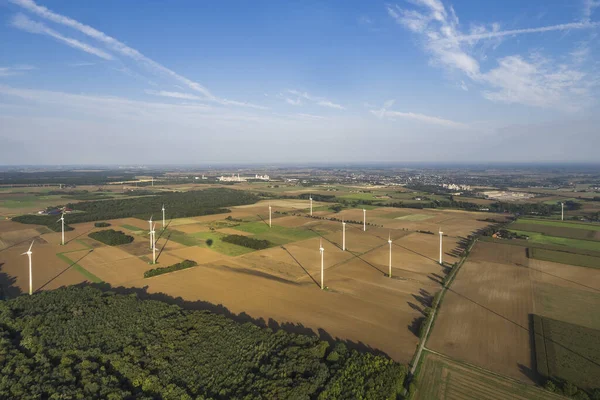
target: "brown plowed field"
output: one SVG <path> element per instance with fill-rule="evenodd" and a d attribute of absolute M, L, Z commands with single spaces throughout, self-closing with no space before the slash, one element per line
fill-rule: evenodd
<path fill-rule="evenodd" d="M 529 327 L 529 314 L 533 312 L 533 298 L 529 276 L 529 269 L 505 260 L 520 260 L 520 254 L 524 250 L 516 246 L 507 246 L 478 242 L 472 252 L 472 256 L 461 268 L 450 290 L 446 294 L 432 334 L 428 342 L 428 347 L 451 357 L 471 363 L 508 376 L 523 380 L 530 379 L 522 372 L 532 368 Z"/>

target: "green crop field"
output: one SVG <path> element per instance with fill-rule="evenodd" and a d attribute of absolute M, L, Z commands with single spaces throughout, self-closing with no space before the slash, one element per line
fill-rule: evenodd
<path fill-rule="evenodd" d="M 253 234 L 256 239 L 263 239 L 268 240 L 276 245 L 282 245 L 288 243 L 308 239 L 319 235 L 312 231 L 304 229 L 283 227 L 275 224 L 270 228 L 267 223 L 260 221 L 256 222 L 245 223 L 235 227 L 234 229 Z"/>
<path fill-rule="evenodd" d="M 600 292 L 591 290 L 587 290 L 583 287 L 577 288 L 558 285 L 537 281 L 533 283 L 533 291 L 536 313 L 543 316 L 595 329 L 600 329 L 600 313 L 591 311 L 600 309 Z"/>
<path fill-rule="evenodd" d="M 537 248 L 531 248 L 529 251 L 529 257 L 535 259 L 559 263 L 578 266 L 600 269 L 600 258 L 587 255 L 559 251 Z"/>
<path fill-rule="evenodd" d="M 556 320 L 533 315 L 537 371 L 543 376 L 563 379 L 581 388 L 588 390 L 600 387 L 600 335 L 600 331 Z"/>
<path fill-rule="evenodd" d="M 578 222 L 551 220 L 546 220 L 523 218 L 519 218 L 515 223 L 523 223 L 550 226 L 562 227 L 578 229 L 584 229 L 589 230 L 600 231 L 600 224 L 596 224 L 588 223 Z"/>
<path fill-rule="evenodd" d="M 524 384 L 512 379 L 504 378 L 500 376 L 442 356 L 425 351 L 416 378 L 417 389 L 413 400 L 502 400 L 506 399 L 523 400 L 561 399 L 563 397 L 555 395 L 533 386 Z"/>
<path fill-rule="evenodd" d="M 558 245 L 578 249 L 583 249 L 587 250 L 600 251 L 600 242 L 596 241 L 580 240 L 558 237 L 554 236 L 550 236 L 535 232 L 525 231 L 510 229 L 510 231 L 521 235 L 525 235 L 529 236 L 529 242 L 552 245 Z"/>
<path fill-rule="evenodd" d="M 510 225 L 510 229 L 540 233 L 545 235 L 580 240 L 600 241 L 600 235 L 594 230 L 564 227 L 533 224 L 517 222 Z"/>
<path fill-rule="evenodd" d="M 230 256 L 237 256 L 245 254 L 256 250 L 245 247 L 221 241 L 223 240 L 220 239 L 228 235 L 216 232 L 199 232 L 190 235 L 196 239 L 201 239 L 199 246 L 209 248 L 219 253 L 224 254 Z M 205 242 L 209 239 L 213 239 L 213 243 L 210 247 Z"/>
<path fill-rule="evenodd" d="M 126 224 L 119 225 L 124 228 L 137 233 L 137 232 L 141 232 L 148 231 L 143 229 L 132 225 Z"/>
<path fill-rule="evenodd" d="M 103 281 L 99 278 L 78 264 L 76 263 L 63 253 L 56 254 L 58 258 L 64 261 L 70 265 L 72 269 L 76 270 L 80 273 L 87 279 L 91 282 L 96 283 L 102 283 Z"/>

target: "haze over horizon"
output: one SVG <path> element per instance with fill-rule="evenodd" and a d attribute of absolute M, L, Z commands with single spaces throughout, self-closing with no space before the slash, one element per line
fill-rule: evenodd
<path fill-rule="evenodd" d="M 542 0 L 521 1 L 429 0 L 401 0 L 394 3 L 350 1 L 285 3 L 270 1 L 253 3 L 226 1 L 215 4 L 188 0 L 170 4 L 160 2 L 126 3 L 113 0 L 95 2 L 0 0 L 0 165 L 45 164 L 154 164 L 368 162 L 597 162 L 600 145 L 598 105 L 600 70 L 598 35 L 600 28 L 600 0 L 573 0 L 554 5 Z"/>

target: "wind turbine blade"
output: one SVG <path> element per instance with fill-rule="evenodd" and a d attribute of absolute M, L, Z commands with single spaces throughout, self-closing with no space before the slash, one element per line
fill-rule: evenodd
<path fill-rule="evenodd" d="M 20 254 L 22 255 L 26 255 L 28 253 L 26 252 L 22 253 Z"/>
<path fill-rule="evenodd" d="M 34 242 L 33 240 L 28 250 L 28 252 L 30 252 L 34 243 Z"/>

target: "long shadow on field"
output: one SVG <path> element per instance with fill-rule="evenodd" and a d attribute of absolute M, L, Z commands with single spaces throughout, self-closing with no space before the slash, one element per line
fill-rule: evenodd
<path fill-rule="evenodd" d="M 106 283 L 83 283 L 74 286 L 83 287 L 93 287 L 105 292 L 109 292 L 126 295 L 136 294 L 139 299 L 148 300 L 156 300 L 171 304 L 177 305 L 186 310 L 207 311 L 224 316 L 240 323 L 251 323 L 262 328 L 270 328 L 275 332 L 281 330 L 290 333 L 309 335 L 318 337 L 321 340 L 329 342 L 331 344 L 338 342 L 344 343 L 348 348 L 363 352 L 390 357 L 385 352 L 374 348 L 362 342 L 356 342 L 349 340 L 340 339 L 329 334 L 326 330 L 320 329 L 316 332 L 311 328 L 299 323 L 278 322 L 270 318 L 266 322 L 264 318 L 254 318 L 244 312 L 236 314 L 221 304 L 217 305 L 202 300 L 194 301 L 187 301 L 180 297 L 174 297 L 161 293 L 147 293 L 147 287 L 137 288 L 113 287 Z"/>
<path fill-rule="evenodd" d="M 16 281 L 16 277 L 10 276 L 4 272 L 0 272 L 0 300 L 4 300 L 16 297 L 22 294 L 22 290 L 17 286 L 15 285 Z M 5 263 L 0 263 L 0 271 L 2 271 L 2 267 Z"/>
<path fill-rule="evenodd" d="M 268 227 L 269 225 L 269 224 L 262 216 L 257 214 L 257 215 L 261 221 L 267 225 Z"/>
<path fill-rule="evenodd" d="M 89 251 L 82 256 L 77 260 L 75 261 L 66 268 L 59 273 L 34 291 L 35 293 L 39 292 L 53 281 L 66 272 L 70 269 L 80 261 L 87 256 L 92 252 L 93 252 L 93 249 L 90 249 Z"/>
<path fill-rule="evenodd" d="M 408 330 L 412 333 L 417 337 L 421 337 L 419 335 L 421 327 L 425 320 L 425 316 L 421 316 L 419 317 L 415 317 L 411 323 L 411 324 L 407 326 Z"/>
<path fill-rule="evenodd" d="M 315 280 L 312 276 L 302 265 L 291 253 L 288 249 L 283 246 L 280 247 L 287 252 L 290 256 L 310 278 L 317 286 L 318 287 L 320 287 L 319 283 Z"/>
<path fill-rule="evenodd" d="M 33 241 L 40 239 L 42 235 L 40 233 L 40 235 L 29 238 L 19 242 L 13 244 L 2 249 L 0 249 L 0 252 L 2 252 L 9 249 L 20 245 L 25 243 L 29 244 L 32 240 Z"/>
<path fill-rule="evenodd" d="M 156 260 L 157 262 L 170 239 L 171 235 L 171 233 L 168 235 L 165 242 L 161 248 L 158 255 L 157 256 Z M 160 235 L 159 238 L 160 240 Z"/>
<path fill-rule="evenodd" d="M 311 228 L 307 229 L 320 237 L 321 238 L 328 242 L 339 249 L 342 250 L 342 246 L 341 245 L 337 243 L 332 241 L 324 236 L 320 233 L 316 231 Z"/>
<path fill-rule="evenodd" d="M 76 236 L 68 240 L 65 244 L 67 244 L 75 240 L 83 235 L 84 235 L 92 231 L 96 227 L 92 227 L 92 228 L 84 232 L 83 232 Z"/>
<path fill-rule="evenodd" d="M 425 255 L 408 248 L 399 244 L 395 242 L 391 243 L 395 246 L 402 248 L 408 251 L 425 258 L 434 262 L 437 263 L 438 261 Z"/>
<path fill-rule="evenodd" d="M 164 228 L 160 230 L 160 233 L 157 239 L 155 240 L 158 241 L 162 237 L 171 224 L 172 220 L 173 219 L 169 220 Z M 170 238 L 170 233 L 169 236 Z M 164 246 L 163 247 L 164 249 Z M 162 250 L 161 251 L 162 253 Z"/>

